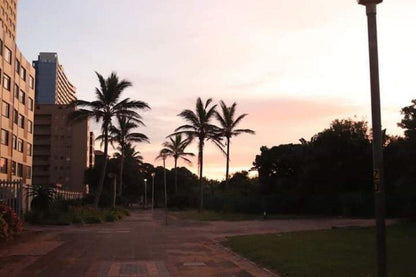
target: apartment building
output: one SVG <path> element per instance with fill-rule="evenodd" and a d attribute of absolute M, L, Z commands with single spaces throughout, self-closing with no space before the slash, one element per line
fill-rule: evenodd
<path fill-rule="evenodd" d="M 85 189 L 84 178 L 85 170 L 92 165 L 94 148 L 91 142 L 91 134 L 88 120 L 77 122 L 73 122 L 69 121 L 69 115 L 76 109 L 69 104 L 76 100 L 76 88 L 71 83 L 65 73 L 56 53 L 40 53 L 37 61 L 32 62 L 36 70 L 35 122 L 34 143 L 33 172 L 33 183 L 41 185 L 57 185 L 67 190 L 83 192 Z"/>
<path fill-rule="evenodd" d="M 0 130 L 1 134 L 0 149 L 0 180 L 21 180 L 25 183 L 30 185 L 32 182 L 32 164 L 34 120 L 35 71 L 30 62 L 28 62 L 19 50 L 16 44 L 16 33 L 17 1 L 13 0 L 2 0 L 0 3 L 0 75 L 1 111 Z"/>

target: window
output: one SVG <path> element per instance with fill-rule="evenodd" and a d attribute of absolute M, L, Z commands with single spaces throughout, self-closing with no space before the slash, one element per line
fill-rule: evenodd
<path fill-rule="evenodd" d="M 24 123 L 25 119 L 23 115 L 19 114 L 18 115 L 18 125 L 20 128 L 24 128 Z"/>
<path fill-rule="evenodd" d="M 24 92 L 25 91 L 20 90 L 19 97 L 19 101 L 23 104 L 25 104 L 26 100 L 25 102 L 26 96 Z"/>
<path fill-rule="evenodd" d="M 28 126 L 28 131 L 31 135 L 33 132 L 33 125 L 32 121 L 28 120 L 27 124 Z"/>
<path fill-rule="evenodd" d="M 12 53 L 10 49 L 6 47 L 4 47 L 4 59 L 5 59 L 7 63 L 11 64 L 12 62 Z"/>
<path fill-rule="evenodd" d="M 33 99 L 30 97 L 28 97 L 29 110 L 33 111 L 34 105 Z"/>
<path fill-rule="evenodd" d="M 0 55 L 3 55 L 3 42 L 4 41 L 0 40 Z"/>
<path fill-rule="evenodd" d="M 26 177 L 27 179 L 31 179 L 32 177 L 32 171 L 30 166 L 26 166 Z"/>
<path fill-rule="evenodd" d="M 10 91 L 11 81 L 9 76 L 5 74 L 3 76 L 3 88 L 8 89 L 6 90 Z"/>
<path fill-rule="evenodd" d="M 23 165 L 19 163 L 17 165 L 17 176 L 19 177 L 23 177 Z"/>
<path fill-rule="evenodd" d="M 19 96 L 19 87 L 16 83 L 14 86 L 14 96 L 17 100 Z"/>
<path fill-rule="evenodd" d="M 27 156 L 32 156 L 32 144 L 28 143 L 27 144 Z"/>
<path fill-rule="evenodd" d="M 2 115 L 7 118 L 11 117 L 10 116 L 10 105 L 7 103 L 3 101 L 2 106 Z"/>
<path fill-rule="evenodd" d="M 9 145 L 9 132 L 7 130 L 1 129 L 1 144 L 5 145 Z"/>
<path fill-rule="evenodd" d="M 15 66 L 16 68 L 15 69 L 18 74 L 20 71 L 20 62 L 17 58 L 16 61 Z"/>
<path fill-rule="evenodd" d="M 0 158 L 0 173 L 4 173 L 8 174 L 7 173 L 8 160 L 5 158 Z"/>
<path fill-rule="evenodd" d="M 22 153 L 23 153 L 23 147 L 24 143 L 22 139 L 18 139 L 18 141 L 17 150 Z"/>
<path fill-rule="evenodd" d="M 30 83 L 29 84 L 31 89 L 34 89 L 34 84 L 35 82 L 33 77 L 31 76 L 28 78 L 30 79 Z"/>
<path fill-rule="evenodd" d="M 20 75 L 23 80 L 26 80 L 26 70 L 22 65 L 20 68 Z"/>
<path fill-rule="evenodd" d="M 12 165 L 11 172 L 12 170 L 12 175 L 16 175 L 16 162 L 12 161 Z"/>
<path fill-rule="evenodd" d="M 13 149 L 17 150 L 17 136 L 13 135 L 12 139 Z"/>
<path fill-rule="evenodd" d="M 19 115 L 16 109 L 14 111 L 14 124 L 18 124 L 18 120 L 19 116 L 18 118 Z"/>

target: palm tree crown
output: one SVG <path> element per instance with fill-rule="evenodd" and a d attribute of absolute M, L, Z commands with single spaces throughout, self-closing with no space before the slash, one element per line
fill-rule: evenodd
<path fill-rule="evenodd" d="M 220 124 L 221 128 L 221 135 L 226 138 L 226 159 L 227 157 L 226 166 L 226 186 L 228 185 L 229 175 L 230 146 L 231 137 L 239 135 L 245 133 L 251 134 L 255 134 L 254 130 L 246 129 L 237 129 L 237 125 L 249 114 L 243 114 L 235 118 L 237 104 L 235 102 L 229 107 L 223 102 L 225 101 L 220 101 L 221 113 L 217 112 L 216 111 L 215 115 Z"/>
<path fill-rule="evenodd" d="M 191 141 L 189 138 L 185 139 L 183 139 L 182 134 L 177 134 L 173 137 L 169 137 L 169 141 L 163 143 L 163 147 L 162 151 L 163 155 L 170 156 L 174 158 L 175 178 L 175 192 L 176 194 L 178 190 L 177 185 L 177 163 L 179 158 L 186 162 L 186 163 L 191 164 L 191 161 L 186 157 L 193 157 L 194 155 L 195 154 L 189 152 L 185 152 L 186 147 L 188 146 Z"/>

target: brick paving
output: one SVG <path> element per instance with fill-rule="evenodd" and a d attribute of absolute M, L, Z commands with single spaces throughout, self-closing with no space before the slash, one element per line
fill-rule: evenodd
<path fill-rule="evenodd" d="M 248 277 L 253 276 L 268 277 L 277 275 L 263 269 L 223 247 L 218 243 L 227 236 L 235 235 L 308 230 L 327 229 L 333 226 L 366 226 L 374 224 L 372 220 L 326 219 L 309 219 L 227 222 L 198 222 L 169 217 L 169 224 L 165 226 L 163 212 L 157 211 L 153 214 L 149 211 L 133 212 L 131 216 L 119 222 L 96 225 L 37 227 L 29 227 L 30 230 L 40 232 L 34 239 L 10 245 L 0 250 L 0 276 L 25 276 L 58 277 L 62 276 L 113 277 L 158 277 L 179 276 Z"/>

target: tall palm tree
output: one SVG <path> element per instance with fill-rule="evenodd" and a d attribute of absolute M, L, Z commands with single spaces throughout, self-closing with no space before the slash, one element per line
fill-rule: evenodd
<path fill-rule="evenodd" d="M 203 152 L 205 141 L 210 140 L 214 142 L 218 147 L 222 148 L 221 137 L 219 133 L 220 129 L 211 123 L 212 120 L 215 115 L 216 104 L 211 106 L 212 100 L 210 97 L 204 104 L 200 98 L 198 98 L 196 104 L 195 111 L 187 109 L 182 111 L 179 116 L 184 119 L 187 124 L 178 127 L 173 135 L 180 134 L 186 134 L 190 140 L 197 138 L 198 140 L 198 160 L 199 170 L 200 192 L 200 204 L 199 211 L 203 210 Z"/>
<path fill-rule="evenodd" d="M 245 133 L 251 134 L 255 134 L 254 130 L 246 129 L 237 129 L 237 125 L 249 114 L 243 114 L 235 118 L 236 109 L 236 105 L 235 101 L 229 108 L 224 102 L 225 101 L 220 101 L 221 113 L 215 111 L 215 115 L 220 124 L 221 128 L 221 132 L 222 136 L 226 139 L 226 178 L 226 188 L 228 187 L 229 177 L 230 148 L 230 142 L 232 137 Z"/>
<path fill-rule="evenodd" d="M 119 186 L 118 195 L 121 196 L 122 194 L 123 177 L 123 173 L 125 154 L 126 148 L 129 143 L 136 142 L 150 142 L 147 136 L 141 133 L 131 132 L 140 125 L 145 125 L 139 120 L 132 121 L 128 117 L 122 116 L 117 116 L 118 126 L 112 125 L 109 128 L 109 141 L 114 148 L 114 143 L 118 144 L 117 150 L 119 150 L 120 165 L 119 178 Z M 101 136 L 97 137 L 97 140 L 102 140 L 103 142 L 104 137 L 102 134 Z"/>
<path fill-rule="evenodd" d="M 169 141 L 163 143 L 163 147 L 162 152 L 163 150 L 165 155 L 170 156 L 174 158 L 175 178 L 175 195 L 178 191 L 177 182 L 177 166 L 178 160 L 179 158 L 189 164 L 192 164 L 190 160 L 185 157 L 193 157 L 194 155 L 195 154 L 189 152 L 185 152 L 186 147 L 188 146 L 190 142 L 191 142 L 189 138 L 185 139 L 183 139 L 182 134 L 177 134 L 173 137 L 175 138 L 169 137 Z"/>
<path fill-rule="evenodd" d="M 94 205 L 97 207 L 100 199 L 105 178 L 106 170 L 108 159 L 109 128 L 111 125 L 113 117 L 118 116 L 124 116 L 128 118 L 133 122 L 141 123 L 141 117 L 135 110 L 150 109 L 149 105 L 142 101 L 131 100 L 127 98 L 120 100 L 122 92 L 127 88 L 132 86 L 132 83 L 126 80 L 120 80 L 114 71 L 109 77 L 105 78 L 100 74 L 96 72 L 99 82 L 100 87 L 95 89 L 96 100 L 94 101 L 77 100 L 72 103 L 78 108 L 71 114 L 70 119 L 75 120 L 79 120 L 93 118 L 98 122 L 101 122 L 101 128 L 104 139 L 104 160 L 95 197 Z"/>

